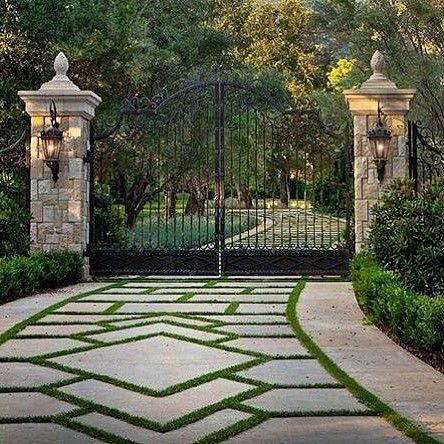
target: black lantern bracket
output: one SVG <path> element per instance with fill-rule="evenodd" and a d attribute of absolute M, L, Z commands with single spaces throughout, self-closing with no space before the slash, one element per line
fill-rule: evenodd
<path fill-rule="evenodd" d="M 45 130 L 41 131 L 40 135 L 43 145 L 44 161 L 52 173 L 53 182 L 55 183 L 58 181 L 60 169 L 59 163 L 59 159 L 63 137 L 63 132 L 59 128 L 59 124 L 57 121 L 57 108 L 54 100 L 51 100 L 50 111 L 51 127 Z"/>
<path fill-rule="evenodd" d="M 370 142 L 372 146 L 373 154 L 373 159 L 376 166 L 378 179 L 380 183 L 384 180 L 386 166 L 388 159 L 388 154 L 391 138 L 392 140 L 392 135 L 391 131 L 387 129 L 383 122 L 382 117 L 385 115 L 379 101 L 378 103 L 378 118 L 376 126 L 371 130 L 369 131 L 368 136 Z"/>

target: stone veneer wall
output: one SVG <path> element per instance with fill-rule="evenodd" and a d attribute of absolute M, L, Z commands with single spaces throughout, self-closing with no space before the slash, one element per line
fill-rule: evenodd
<path fill-rule="evenodd" d="M 382 193 L 395 178 L 405 177 L 408 173 L 408 154 L 407 141 L 405 135 L 406 130 L 405 117 L 401 115 L 388 116 L 384 118 L 385 125 L 392 131 L 393 137 L 390 148 L 389 159 L 387 163 L 383 182 L 379 184 L 376 168 L 371 151 L 367 133 L 376 125 L 377 115 L 361 115 L 354 117 L 354 154 L 355 158 L 354 169 L 355 201 L 355 238 L 357 252 L 361 249 L 367 237 L 369 226 L 372 219 L 371 210 L 377 203 Z M 377 109 L 377 101 L 372 108 Z"/>
<path fill-rule="evenodd" d="M 86 250 L 89 234 L 89 164 L 85 163 L 83 159 L 89 146 L 89 123 L 85 118 L 78 116 L 61 117 L 60 122 L 60 127 L 64 132 L 64 140 L 60 158 L 60 169 L 59 180 L 54 184 L 51 172 L 42 159 L 41 142 L 39 137 L 40 131 L 50 126 L 50 118 L 34 116 L 31 120 L 31 150 L 30 154 L 31 168 L 31 209 L 33 216 L 31 227 L 32 250 L 44 250 L 69 249 L 82 253 Z"/>

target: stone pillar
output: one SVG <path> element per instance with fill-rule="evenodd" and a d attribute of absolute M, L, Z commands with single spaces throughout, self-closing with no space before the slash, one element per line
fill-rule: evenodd
<path fill-rule="evenodd" d="M 55 58 L 54 67 L 56 74 L 52 80 L 42 85 L 38 91 L 19 91 L 18 94 L 25 103 L 27 112 L 31 117 L 30 171 L 31 189 L 31 210 L 33 218 L 31 222 L 31 250 L 54 250 L 67 249 L 77 251 L 82 254 L 86 251 L 89 237 L 89 191 L 90 169 L 88 161 L 90 130 L 90 120 L 95 116 L 95 109 L 101 102 L 100 97 L 90 91 L 81 91 L 66 75 L 69 67 L 68 61 L 62 52 Z M 49 111 L 51 100 L 55 101 L 57 109 L 57 119 L 64 134 L 64 138 L 59 163 L 60 167 L 59 180 L 54 184 L 51 171 L 44 162 L 40 136 L 41 131 L 51 126 Z M 83 277 L 89 278 L 89 265 L 86 258 Z"/>
<path fill-rule="evenodd" d="M 371 218 L 371 209 L 378 201 L 382 193 L 391 182 L 396 178 L 408 177 L 409 170 L 406 137 L 407 127 L 406 116 L 410 108 L 410 104 L 417 92 L 412 89 L 398 89 L 396 85 L 387 78 L 384 73 L 385 64 L 384 56 L 377 50 L 372 58 L 371 65 L 374 74 L 358 89 L 344 91 L 344 95 L 354 119 L 354 177 L 355 199 L 355 224 L 356 252 L 361 249 L 366 239 Z M 381 107 L 384 115 L 383 120 L 386 126 L 392 133 L 393 137 L 391 143 L 388 161 L 386 167 L 384 180 L 379 183 L 368 138 L 368 132 L 377 124 L 378 102 Z"/>

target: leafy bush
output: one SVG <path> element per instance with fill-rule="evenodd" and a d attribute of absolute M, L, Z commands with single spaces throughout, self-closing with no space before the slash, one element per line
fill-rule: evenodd
<path fill-rule="evenodd" d="M 4 170 L 0 172 L 0 193 L 2 193 L 9 198 L 12 199 L 20 205 L 25 206 L 27 201 L 27 177 L 26 179 L 20 175 L 12 173 Z"/>
<path fill-rule="evenodd" d="M 332 174 L 329 174 L 324 176 L 320 176 L 315 179 L 311 191 L 313 208 L 318 211 L 336 216 L 344 217 L 346 215 L 348 202 L 349 199 L 347 185 Z"/>
<path fill-rule="evenodd" d="M 34 253 L 29 256 L 15 256 L 11 258 L 0 259 L 0 303 L 15 299 L 32 294 L 36 290 L 70 284 L 79 280 L 81 276 L 83 261 L 81 255 L 75 252 L 65 251 L 59 251 L 55 252 L 42 252 Z"/>
<path fill-rule="evenodd" d="M 378 262 L 374 255 L 368 252 L 360 252 L 352 261 L 351 271 L 354 288 L 360 304 L 368 310 L 374 320 L 388 325 L 393 333 L 403 342 L 425 351 L 444 351 L 444 298 L 440 296 L 434 298 L 416 293 L 405 288 L 396 274 L 385 270 Z"/>
<path fill-rule="evenodd" d="M 94 215 L 95 237 L 97 244 L 104 245 L 123 244 L 125 240 L 124 218 L 123 214 L 116 205 L 109 186 L 105 184 L 97 184 L 95 190 L 95 204 Z"/>
<path fill-rule="evenodd" d="M 22 205 L 13 199 L 0 192 L 0 257 L 11 256 L 15 254 L 24 255 L 28 253 L 30 244 L 29 229 L 29 223 L 31 219 L 30 212 Z"/>
<path fill-rule="evenodd" d="M 413 184 L 409 181 L 399 180 L 389 187 L 383 197 L 380 205 L 374 209 L 374 221 L 370 227 L 369 246 L 374 253 L 378 261 L 387 269 L 396 272 L 409 290 L 430 295 L 444 294 L 444 178 L 429 187 L 416 196 L 414 192 Z"/>

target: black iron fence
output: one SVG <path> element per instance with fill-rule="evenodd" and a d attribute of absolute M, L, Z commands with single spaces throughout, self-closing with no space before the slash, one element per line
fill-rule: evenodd
<path fill-rule="evenodd" d="M 438 133 L 429 128 L 420 125 L 414 122 L 409 122 L 408 127 L 409 170 L 410 177 L 414 182 L 416 190 L 420 190 L 423 186 L 431 183 L 439 177 L 444 176 L 444 138 Z"/>

